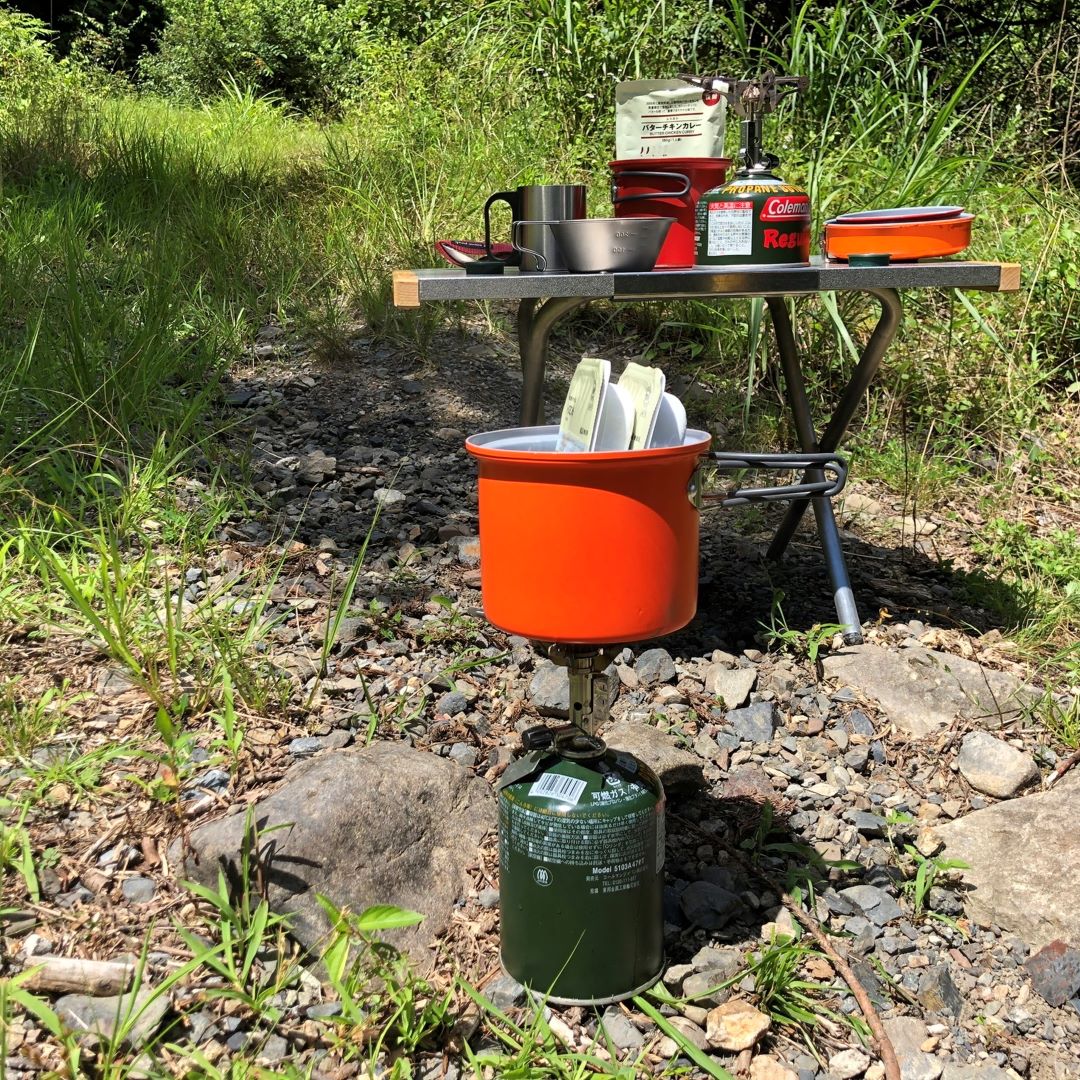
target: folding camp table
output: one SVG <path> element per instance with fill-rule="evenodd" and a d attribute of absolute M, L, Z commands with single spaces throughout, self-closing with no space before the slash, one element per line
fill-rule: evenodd
<path fill-rule="evenodd" d="M 394 272 L 394 303 L 401 308 L 418 307 L 421 303 L 466 300 L 518 300 L 517 326 L 523 377 L 520 423 L 524 426 L 540 423 L 548 340 L 553 326 L 571 312 L 597 298 L 624 302 L 720 297 L 764 297 L 769 307 L 784 377 L 785 391 L 802 452 L 836 451 L 899 326 L 902 312 L 899 289 L 952 288 L 1008 292 L 1020 289 L 1020 266 L 1011 264 L 943 260 L 859 268 L 818 258 L 807 265 L 658 270 L 641 273 L 520 273 L 512 269 L 497 275 L 469 275 L 459 269 L 402 270 Z M 802 364 L 784 298 L 827 292 L 858 292 L 873 296 L 881 305 L 881 315 L 831 416 L 818 436 L 805 389 Z M 829 497 L 814 497 L 812 501 L 820 540 L 833 588 L 838 619 L 848 643 L 861 642 L 860 622 Z M 786 549 L 807 505 L 805 498 L 791 504 L 768 549 L 768 557 L 778 560 Z"/>

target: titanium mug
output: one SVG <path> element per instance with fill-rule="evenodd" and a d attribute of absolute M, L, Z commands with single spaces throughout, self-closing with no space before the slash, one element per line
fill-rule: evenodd
<path fill-rule="evenodd" d="M 484 207 L 484 237 L 485 249 L 490 256 L 491 243 L 490 208 L 495 202 L 505 202 L 510 208 L 513 222 L 523 222 L 522 227 L 514 233 L 516 252 L 506 260 L 509 265 L 517 264 L 525 272 L 565 271 L 566 267 L 553 235 L 545 222 L 586 218 L 586 186 L 581 184 L 562 184 L 558 185 L 521 185 L 515 191 L 497 192 L 488 198 Z"/>

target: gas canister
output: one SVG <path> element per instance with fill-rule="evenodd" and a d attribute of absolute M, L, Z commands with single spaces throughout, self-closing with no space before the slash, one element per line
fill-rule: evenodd
<path fill-rule="evenodd" d="M 606 748 L 602 740 L 574 728 L 554 733 L 542 727 L 526 733 L 525 745 L 549 744 L 529 751 L 505 771 L 499 790 L 500 897 L 502 962 L 507 974 L 559 1004 L 603 1004 L 627 998 L 651 985 L 659 976 L 663 965 L 662 870 L 664 859 L 664 793 L 658 777 L 635 756 Z"/>
<path fill-rule="evenodd" d="M 786 183 L 767 169 L 740 169 L 732 181 L 706 192 L 699 201 L 696 213 L 696 265 L 709 266 L 745 263 L 764 264 L 806 263 L 810 256 L 810 203 L 808 195 L 797 187 Z"/>

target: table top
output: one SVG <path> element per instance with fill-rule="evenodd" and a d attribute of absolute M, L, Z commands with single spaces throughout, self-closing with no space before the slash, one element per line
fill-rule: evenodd
<path fill-rule="evenodd" d="M 560 297 L 639 299 L 683 298 L 715 296 L 765 296 L 811 294 L 829 291 L 858 291 L 938 287 L 1010 292 L 1020 288 L 1020 265 L 1008 263 L 934 260 L 874 267 L 855 267 L 817 257 L 809 265 L 743 266 L 656 270 L 644 273 L 524 273 L 510 267 L 500 275 L 467 275 L 463 269 L 449 268 L 399 270 L 394 272 L 394 304 L 402 308 L 417 307 L 426 302 L 478 299 L 540 299 Z"/>

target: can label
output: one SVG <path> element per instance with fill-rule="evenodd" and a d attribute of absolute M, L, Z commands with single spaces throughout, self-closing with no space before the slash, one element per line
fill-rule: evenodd
<path fill-rule="evenodd" d="M 707 207 L 707 252 L 709 256 L 750 255 L 753 249 L 754 206 L 748 200 L 709 200 Z"/>

